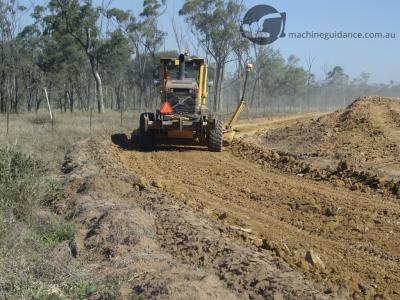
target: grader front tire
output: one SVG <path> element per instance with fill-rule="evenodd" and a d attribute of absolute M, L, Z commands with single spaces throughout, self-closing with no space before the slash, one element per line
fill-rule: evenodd
<path fill-rule="evenodd" d="M 208 143 L 208 150 L 212 152 L 220 152 L 222 151 L 223 143 L 223 124 L 221 120 L 215 120 L 215 127 L 209 130 Z"/>

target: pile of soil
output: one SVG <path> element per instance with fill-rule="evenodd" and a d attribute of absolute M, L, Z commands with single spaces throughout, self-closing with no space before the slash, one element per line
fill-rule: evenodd
<path fill-rule="evenodd" d="M 253 161 L 260 165 L 272 167 L 284 172 L 295 174 L 301 177 L 310 178 L 317 181 L 327 181 L 338 187 L 345 187 L 353 191 L 359 191 L 372 194 L 378 193 L 390 197 L 395 197 L 400 199 L 400 181 L 387 176 L 379 175 L 372 171 L 367 171 L 358 169 L 347 160 L 340 160 L 333 168 L 329 165 L 322 167 L 315 163 L 319 157 L 313 154 L 296 153 L 277 150 L 271 150 L 253 143 L 238 139 L 232 142 L 230 149 L 235 156 L 240 157 L 244 159 Z"/>
<path fill-rule="evenodd" d="M 300 173 L 308 173 L 311 169 L 311 177 L 318 179 L 335 178 L 350 180 L 350 182 L 345 182 L 350 188 L 359 190 L 363 188 L 361 184 L 378 191 L 387 191 L 399 197 L 400 158 L 400 100 L 373 96 L 358 98 L 348 107 L 320 117 L 297 121 L 283 127 L 274 128 L 259 134 L 264 137 L 259 144 L 263 148 L 281 155 L 296 161 L 290 165 L 289 171 Z M 286 163 L 284 167 L 278 164 L 279 169 L 288 169 Z M 282 158 L 277 160 L 282 163 Z"/>
<path fill-rule="evenodd" d="M 325 158 L 326 162 L 337 162 L 344 159 L 349 161 L 353 165 L 364 168 L 375 168 L 380 169 L 391 164 L 398 164 L 400 151 L 400 100 L 374 96 L 358 97 L 353 103 L 346 108 L 318 118 L 297 122 L 289 126 L 268 131 L 265 136 L 268 147 L 279 150 Z M 387 170 L 388 175 L 400 175 L 396 173 L 392 174 Z M 320 160 L 321 164 L 325 160 Z"/>

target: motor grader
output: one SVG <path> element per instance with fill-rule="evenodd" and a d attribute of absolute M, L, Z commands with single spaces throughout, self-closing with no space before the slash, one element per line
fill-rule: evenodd
<path fill-rule="evenodd" d="M 161 58 L 157 83 L 159 84 L 161 91 L 161 104 L 159 109 L 155 113 L 151 112 L 145 112 L 140 115 L 139 138 L 139 145 L 141 150 L 147 151 L 151 151 L 158 145 L 168 144 L 206 146 L 210 152 L 221 152 L 223 145 L 224 134 L 232 130 L 232 125 L 237 119 L 245 106 L 244 95 L 244 87 L 242 98 L 229 123 L 224 127 L 223 122 L 211 111 L 207 107 L 208 89 L 209 85 L 208 76 L 208 67 L 203 58 L 190 57 L 187 51 L 183 54 L 180 54 L 178 58 Z M 245 86 L 247 81 L 247 75 L 252 66 L 248 64 L 246 73 Z"/>

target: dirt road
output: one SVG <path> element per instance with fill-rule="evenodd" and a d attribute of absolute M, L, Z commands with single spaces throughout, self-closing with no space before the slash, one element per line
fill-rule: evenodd
<path fill-rule="evenodd" d="M 220 153 L 211 153 L 202 149 L 186 147 L 165 147 L 153 152 L 136 151 L 134 145 L 114 136 L 112 140 L 102 139 L 86 141 L 77 146 L 66 162 L 66 190 L 70 191 L 70 201 L 67 207 L 60 207 L 60 211 L 74 215 L 78 230 L 75 238 L 82 252 L 78 259 L 84 260 L 89 253 L 98 255 L 97 260 L 106 261 L 96 267 L 100 274 L 134 274 L 134 280 L 123 285 L 119 291 L 119 296 L 136 295 L 160 298 L 272 298 L 281 299 L 328 298 L 395 299 L 400 297 L 400 204 L 397 195 L 370 188 L 354 189 L 346 182 L 353 180 L 334 172 L 335 180 L 326 180 L 291 171 L 285 164 L 298 166 L 293 157 L 281 157 L 274 152 L 260 150 L 260 138 L 267 129 L 288 128 L 301 117 L 286 119 L 262 120 L 257 124 L 241 124 L 239 139 Z M 137 254 L 141 253 L 139 265 Z"/>
<path fill-rule="evenodd" d="M 167 157 L 165 162 L 169 168 L 174 165 L 167 155 L 189 157 L 206 157 L 207 152 L 191 151 L 183 152 L 171 150 L 166 152 L 143 153 L 119 148 L 108 139 L 87 140 L 77 144 L 67 157 L 63 167 L 64 192 L 67 200 L 57 204 L 57 212 L 64 215 L 74 223 L 75 231 L 74 240 L 78 248 L 76 258 L 71 258 L 65 249 L 69 243 L 61 244 L 55 253 L 60 265 L 68 264 L 68 270 L 77 276 L 95 282 L 98 287 L 91 297 L 95 299 L 107 299 L 112 295 L 119 299 L 145 298 L 158 299 L 331 299 L 339 295 L 346 295 L 346 291 L 329 290 L 295 270 L 261 244 L 249 245 L 247 239 L 257 237 L 248 230 L 226 226 L 210 217 L 204 205 L 189 196 L 188 206 L 182 197 L 188 193 L 188 186 L 180 182 L 181 177 L 171 178 L 180 169 L 162 171 L 161 159 Z M 167 191 L 160 187 L 168 181 L 153 181 L 150 170 L 157 170 L 170 179 L 170 184 L 176 184 L 177 189 Z M 177 191 L 181 191 L 180 197 L 174 197 Z M 220 161 L 217 154 L 213 159 Z M 207 191 L 206 187 L 199 190 Z"/>
<path fill-rule="evenodd" d="M 260 246 L 268 249 L 312 280 L 316 280 L 330 289 L 334 290 L 339 286 L 346 286 L 352 294 L 362 297 L 371 297 L 377 295 L 388 297 L 400 294 L 400 273 L 399 269 L 400 257 L 400 206 L 398 202 L 383 198 L 378 195 L 372 196 L 304 178 L 291 174 L 286 174 L 235 156 L 229 149 L 222 153 L 210 153 L 205 151 L 177 150 L 168 149 L 151 153 L 144 153 L 120 150 L 116 151 L 127 170 L 134 170 L 147 181 L 177 199 L 197 210 L 204 211 L 224 225 L 231 225 L 251 230 L 254 235 L 245 238 L 239 229 L 237 233 L 238 238 L 250 243 L 260 243 L 256 238 L 264 239 Z M 320 257 L 321 263 L 310 264 L 305 258 L 308 251 Z"/>
<path fill-rule="evenodd" d="M 122 163 L 127 169 L 136 171 L 147 181 L 158 187 L 164 192 L 198 210 L 204 211 L 224 224 L 251 229 L 255 236 L 264 240 L 264 247 L 273 251 L 291 265 L 313 279 L 332 289 L 344 285 L 360 297 L 377 295 L 386 296 L 400 295 L 400 273 L 399 269 L 400 247 L 400 203 L 374 196 L 374 197 L 291 175 L 285 174 L 236 157 L 228 150 L 223 153 L 210 153 L 205 151 L 173 150 L 144 153 L 125 151 L 118 152 Z M 312 266 L 304 259 L 308 250 L 320 256 L 323 265 Z M 237 235 L 242 239 L 240 230 Z"/>

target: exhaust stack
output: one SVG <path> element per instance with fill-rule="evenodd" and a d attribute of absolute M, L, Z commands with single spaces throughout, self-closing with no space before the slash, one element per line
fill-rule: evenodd
<path fill-rule="evenodd" d="M 185 78 L 185 56 L 184 54 L 180 54 L 179 57 L 179 80 L 184 80 Z"/>

